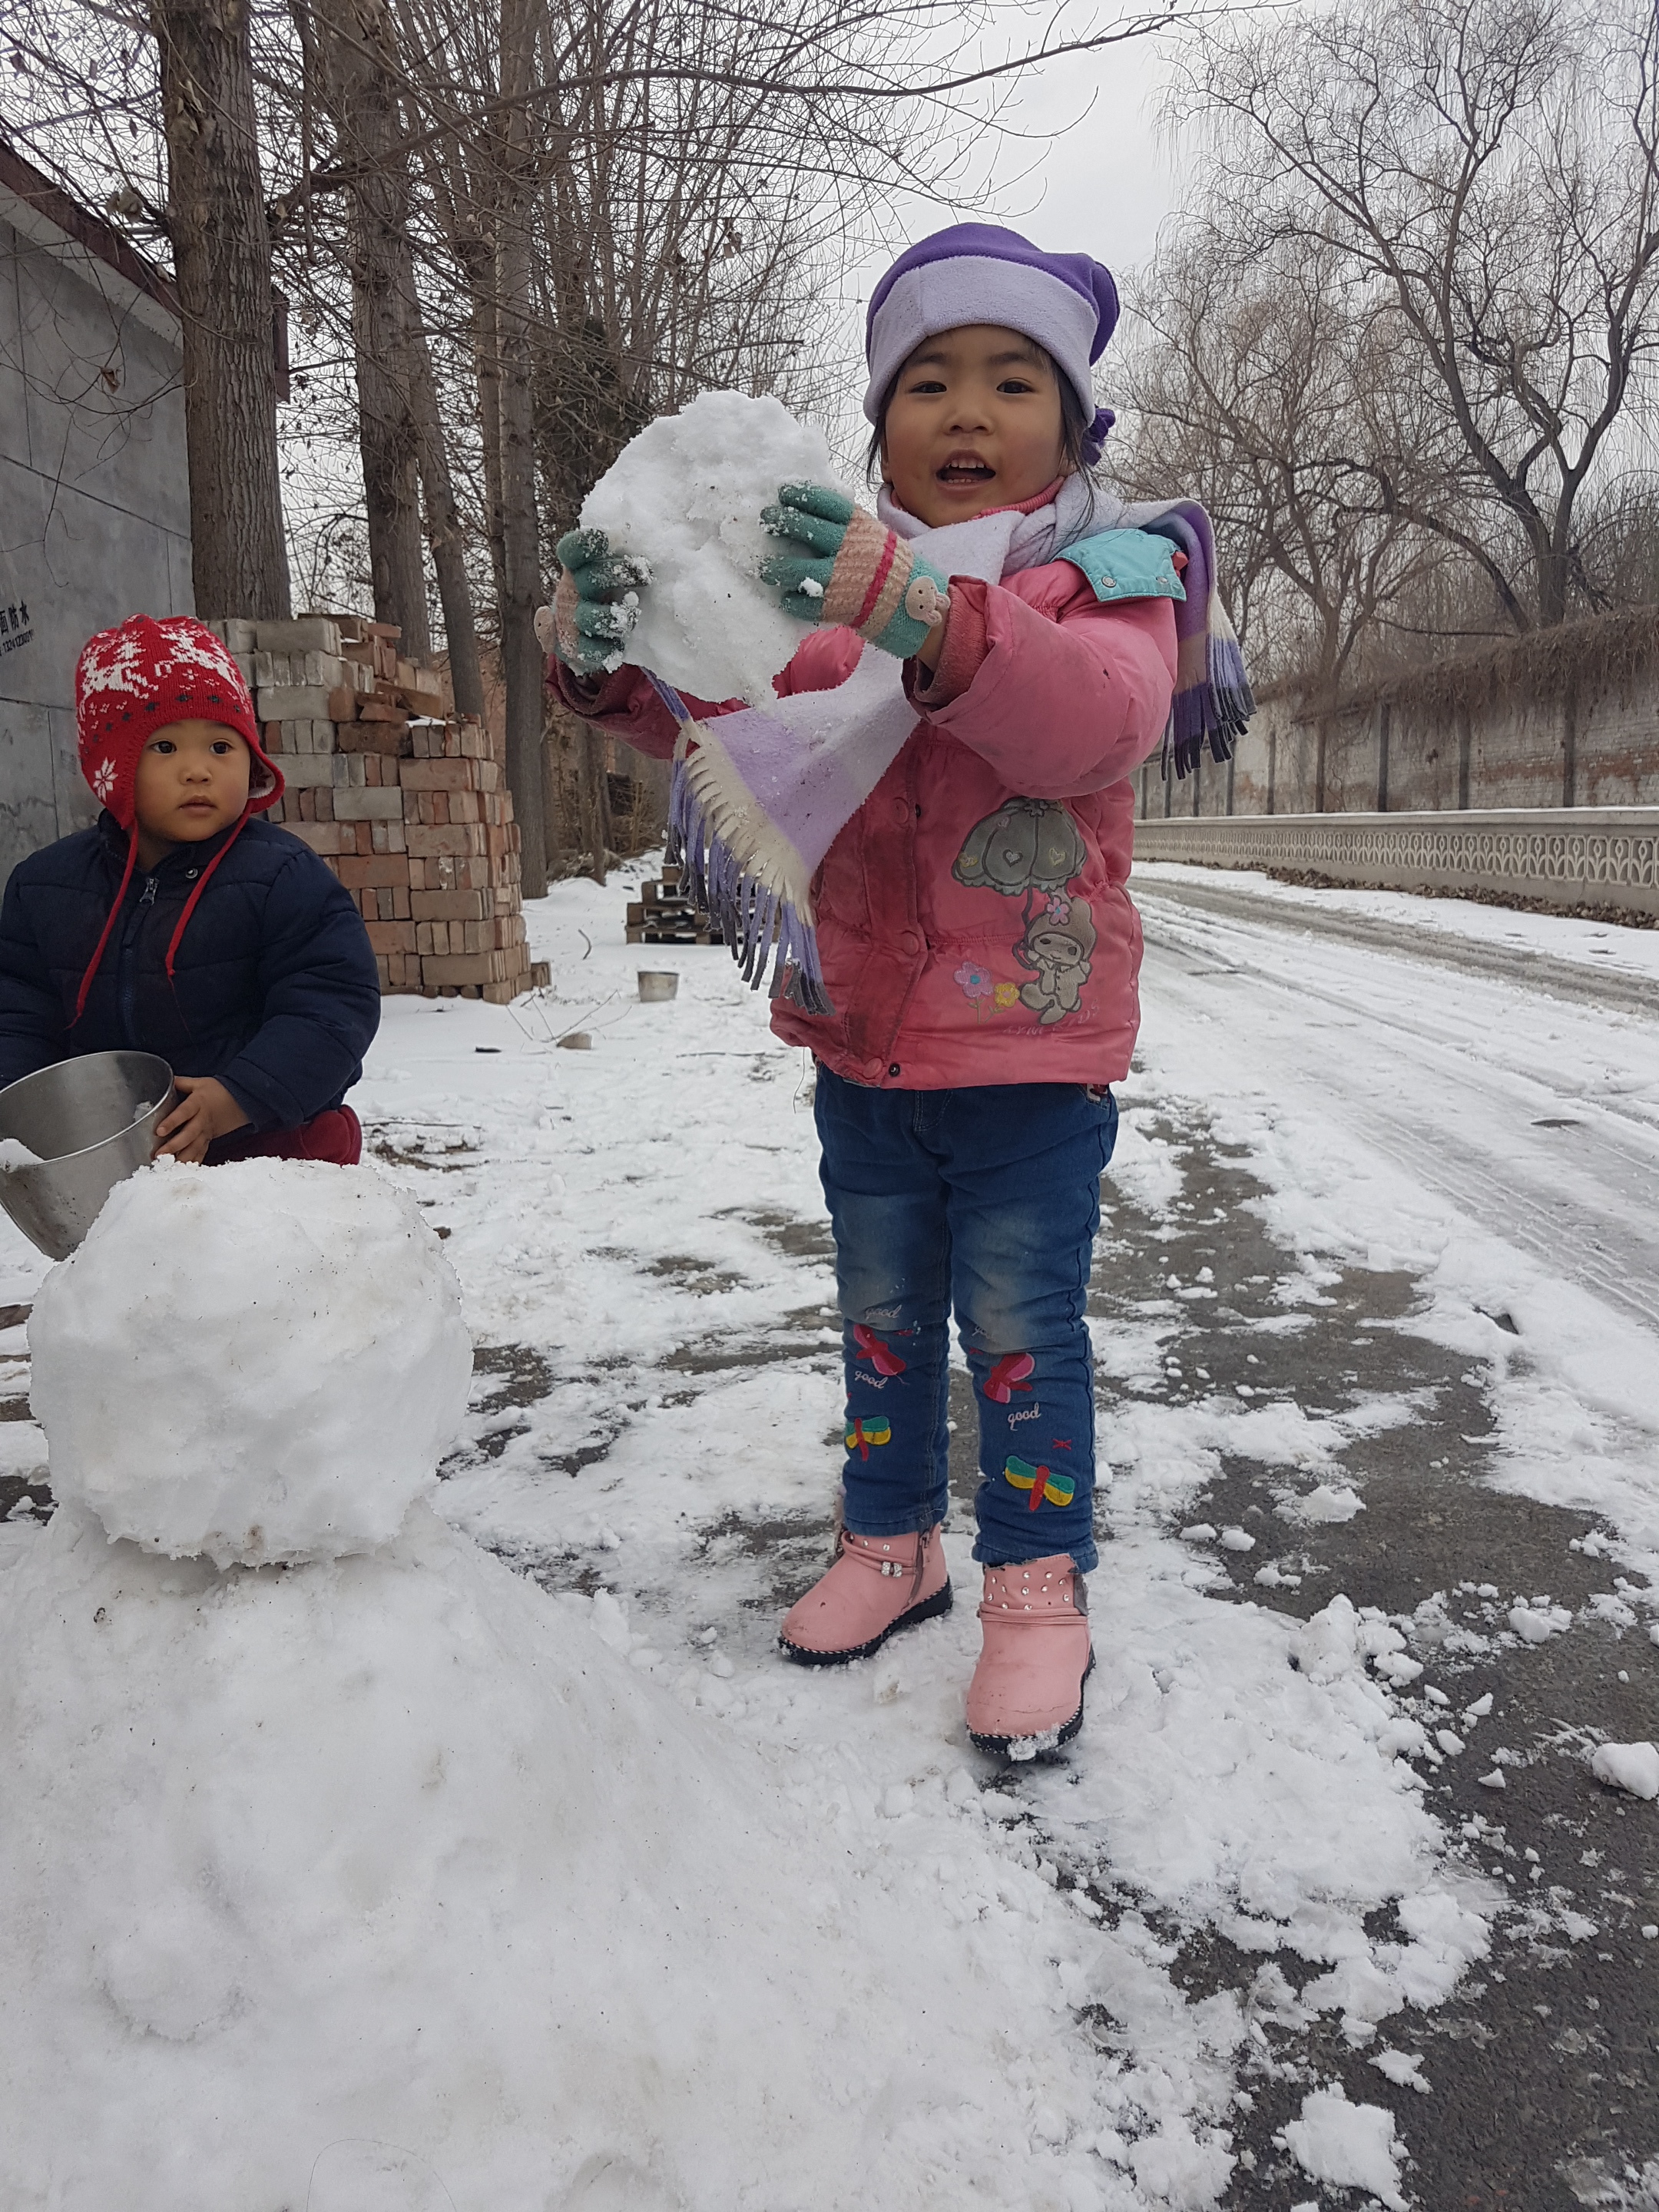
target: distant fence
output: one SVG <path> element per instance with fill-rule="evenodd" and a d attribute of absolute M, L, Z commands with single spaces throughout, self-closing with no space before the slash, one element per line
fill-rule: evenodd
<path fill-rule="evenodd" d="M 1231 762 L 1201 761 L 1196 775 L 1165 783 L 1156 757 L 1137 773 L 1137 813 L 1143 817 L 1272 816 L 1320 814 L 1659 807 L 1659 608 L 1644 608 L 1568 624 L 1426 666 L 1323 702 L 1285 686 L 1270 688 Z"/>
<path fill-rule="evenodd" d="M 1382 813 L 1153 817 L 1135 823 L 1136 860 L 1183 861 L 1223 867 L 1282 870 L 1322 875 L 1352 886 L 1444 892 L 1479 891 L 1567 907 L 1593 906 L 1659 915 L 1659 806 Z"/>

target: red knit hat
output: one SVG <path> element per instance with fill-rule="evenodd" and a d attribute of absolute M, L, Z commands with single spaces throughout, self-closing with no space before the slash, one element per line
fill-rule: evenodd
<path fill-rule="evenodd" d="M 252 756 L 248 803 L 235 828 L 203 872 L 186 902 L 167 950 L 165 969 L 171 979 L 178 945 L 207 882 L 252 814 L 271 806 L 283 795 L 283 776 L 264 751 L 252 699 L 234 659 L 225 645 L 196 618 L 135 616 L 88 640 L 77 665 L 76 690 L 79 757 L 82 773 L 94 794 L 128 833 L 128 854 L 123 878 L 77 995 L 76 1018 L 79 1020 L 134 871 L 137 848 L 135 791 L 137 759 L 156 731 L 179 720 L 200 720 L 222 725 L 244 738 Z"/>

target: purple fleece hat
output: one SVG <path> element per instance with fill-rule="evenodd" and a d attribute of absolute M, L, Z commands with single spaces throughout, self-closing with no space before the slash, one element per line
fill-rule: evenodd
<path fill-rule="evenodd" d="M 1109 409 L 1094 410 L 1090 370 L 1111 337 L 1120 313 L 1116 289 L 1109 270 L 1085 254 L 1048 254 L 1011 229 L 971 222 L 948 228 L 908 247 L 876 286 L 866 319 L 866 356 L 871 378 L 863 404 L 866 419 L 875 424 L 889 386 L 911 352 L 927 337 L 969 323 L 999 324 L 1018 331 L 1045 348 L 1094 419 L 1090 441 L 1094 459 L 1115 417 Z"/>

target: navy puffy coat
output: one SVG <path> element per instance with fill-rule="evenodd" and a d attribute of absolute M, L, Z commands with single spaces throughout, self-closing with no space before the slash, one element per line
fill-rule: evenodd
<path fill-rule="evenodd" d="M 77 994 L 122 878 L 127 834 L 106 813 L 98 824 L 29 855 L 12 871 L 0 909 L 0 1086 L 68 1056 L 130 1048 L 161 1054 L 179 1074 L 218 1078 L 232 1092 L 258 1131 L 294 1127 L 337 1104 L 362 1073 L 362 1055 L 379 1027 L 380 1000 L 376 965 L 362 921 L 345 888 L 299 838 L 255 817 L 242 829 L 205 888 L 176 951 L 173 979 L 165 973 L 166 950 L 200 871 L 230 835 L 177 848 L 149 874 L 136 872 L 78 1023 L 73 1020 Z"/>

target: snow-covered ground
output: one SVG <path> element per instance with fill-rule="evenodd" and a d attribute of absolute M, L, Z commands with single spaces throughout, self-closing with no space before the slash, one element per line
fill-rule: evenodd
<path fill-rule="evenodd" d="M 1440 2205 L 1435 2157 L 1453 2077 L 1462 2100 L 1505 2045 L 1479 2024 L 1527 1944 L 1647 1976 L 1647 2076 L 1659 1942 L 1652 1856 L 1592 1920 L 1516 1826 L 1530 1790 L 1563 1805 L 1562 1845 L 1601 1808 L 1649 1839 L 1659 1808 L 1602 1786 L 1589 1763 L 1601 1735 L 1653 1735 L 1624 1723 L 1523 1729 L 1528 1680 L 1589 1642 L 1651 1686 L 1659 1555 L 1659 1023 L 1285 926 L 1301 895 L 1245 878 L 1282 911 L 1254 921 L 1182 907 L 1173 869 L 1148 898 L 1143 1046 L 1129 1084 L 1095 1299 L 1106 1491 L 1088 1722 L 1067 1764 L 1000 1774 L 966 1745 L 960 1703 L 977 1643 L 967 1532 L 950 1538 L 957 1610 L 844 1673 L 801 1673 L 778 1661 L 775 1620 L 825 1557 L 838 1455 L 839 1349 L 805 1057 L 781 1048 L 720 950 L 625 947 L 620 922 L 637 872 L 559 887 L 531 916 L 552 988 L 511 1008 L 392 1000 L 357 1103 L 377 1155 L 446 1238 L 478 1348 L 469 1434 L 447 1464 L 441 1508 L 677 1701 L 689 1736 L 743 1746 L 757 1791 L 830 1840 L 848 1894 L 886 1896 L 908 1930 L 894 1986 L 968 1987 L 984 2019 L 943 2102 L 924 2021 L 890 2053 L 890 2097 L 934 2116 L 939 2193 L 880 2201 L 1117 2212 L 1137 2207 Z M 1498 1555 L 1453 1586 L 1400 1553 L 1382 1467 L 1434 1489 L 1437 1393 L 1480 1445 L 1477 1494 L 1531 1530 L 1525 1571 Z M 1589 2147 L 1566 2139 L 1531 2203 L 1648 2206 L 1659 2189 L 1659 2139 L 1636 2117 Z M 1590 926 L 1356 893 L 1364 901 L 1601 966 Z M 8 1230 L 0 1249 L 0 1306 L 27 1303 L 46 1269 Z M 40 1431 L 0 1421 L 0 1475 L 39 1472 Z M 22 1387 L 22 1329 L 0 1335 L 0 1389 Z M 638 1000 L 641 967 L 678 972 L 675 1001 Z M 1397 1597 L 1365 1599 L 1386 1527 Z M 737 2161 L 766 2206 L 769 2144 Z M 0 1532 L 12 1557 L 43 1539 L 27 1518 Z M 836 1913 L 817 1889 L 800 1899 L 804 1929 Z M 1652 938 L 1614 952 L 1642 969 Z"/>

